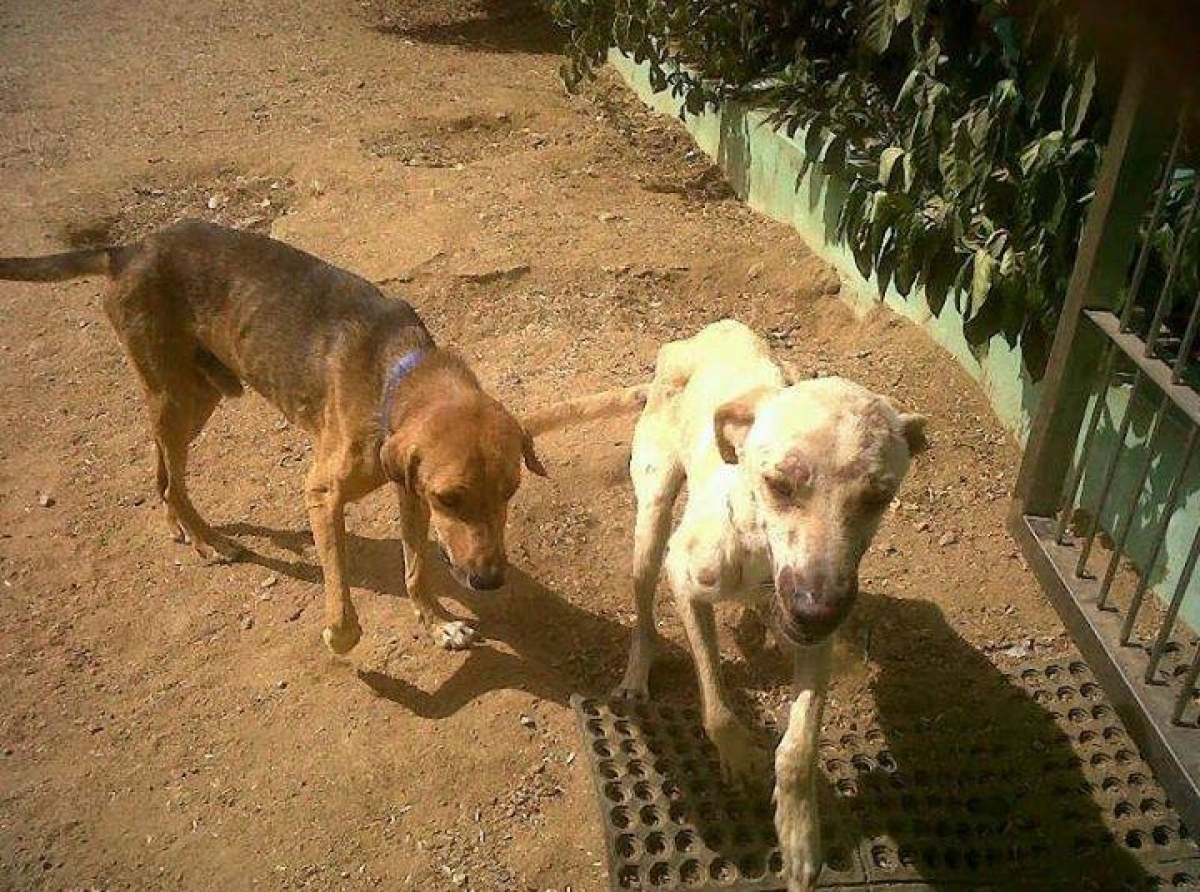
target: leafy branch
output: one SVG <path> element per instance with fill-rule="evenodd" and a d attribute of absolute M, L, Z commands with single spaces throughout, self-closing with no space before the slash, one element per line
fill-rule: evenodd
<path fill-rule="evenodd" d="M 952 294 L 971 343 L 981 345 L 998 333 L 1021 347 L 1030 373 L 1040 376 L 1070 273 L 1107 123 L 1107 111 L 1097 100 L 1101 67 L 1058 0 L 740 0 L 693 2 L 687 0 L 546 0 L 553 14 L 571 34 L 563 74 L 569 87 L 577 86 L 614 46 L 649 67 L 652 88 L 670 91 L 691 114 L 723 99 L 741 99 L 773 107 L 775 122 L 793 136 L 800 134 L 808 162 L 848 181 L 833 237 L 849 246 L 861 272 L 907 293 L 919 282 L 936 313 Z"/>

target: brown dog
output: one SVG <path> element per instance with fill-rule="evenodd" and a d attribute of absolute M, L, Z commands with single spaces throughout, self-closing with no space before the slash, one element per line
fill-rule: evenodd
<path fill-rule="evenodd" d="M 440 646 L 466 648 L 476 635 L 473 627 L 449 615 L 432 592 L 427 552 L 432 531 L 456 580 L 474 590 L 491 590 L 503 585 L 506 567 L 504 535 L 508 504 L 520 484 L 522 463 L 534 474 L 545 475 L 528 429 L 486 392 L 460 357 L 436 346 L 424 323 L 406 302 L 385 297 L 373 284 L 278 241 L 197 221 L 183 221 L 133 245 L 92 249 L 47 257 L 0 259 L 0 279 L 47 282 L 103 273 L 111 277 L 103 305 L 144 386 L 157 453 L 157 484 L 171 534 L 208 555 L 210 548 L 233 560 L 240 550 L 210 527 L 191 504 L 185 485 L 187 450 L 223 397 L 239 396 L 248 384 L 315 439 L 315 456 L 306 480 L 305 501 L 325 580 L 325 644 L 338 655 L 353 649 L 362 634 L 345 575 L 344 507 L 392 480 L 397 485 L 406 585 L 419 619 Z M 539 432 L 572 422 L 639 408 L 644 402 L 644 387 L 558 405 L 530 423 Z"/>

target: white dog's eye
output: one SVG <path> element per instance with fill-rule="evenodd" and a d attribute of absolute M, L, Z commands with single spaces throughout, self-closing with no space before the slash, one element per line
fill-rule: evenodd
<path fill-rule="evenodd" d="M 784 500 L 792 498 L 795 494 L 795 488 L 791 481 L 782 477 L 767 477 L 765 480 L 768 490 L 776 497 Z"/>

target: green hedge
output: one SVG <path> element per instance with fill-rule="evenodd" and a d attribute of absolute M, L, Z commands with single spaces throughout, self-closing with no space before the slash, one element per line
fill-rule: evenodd
<path fill-rule="evenodd" d="M 580 83 L 613 45 L 649 66 L 655 89 L 670 89 L 691 112 L 728 97 L 769 103 L 788 133 L 802 132 L 808 160 L 850 176 L 851 186 L 834 235 L 850 246 L 860 270 L 907 293 L 919 281 L 935 313 L 950 295 L 959 302 L 969 342 L 981 345 L 998 332 L 1020 347 L 1032 375 L 1040 377 L 1070 273 L 1109 118 L 1102 83 L 1120 73 L 1097 59 L 1059 1 L 938 0 L 649 0 L 546 0 L 555 18 L 569 29 L 568 57 L 563 70 L 569 87 Z"/>

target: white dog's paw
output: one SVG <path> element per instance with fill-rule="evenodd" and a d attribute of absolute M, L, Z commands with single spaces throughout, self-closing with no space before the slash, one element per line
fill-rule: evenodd
<path fill-rule="evenodd" d="M 718 751 L 722 772 L 726 781 L 748 787 L 760 786 L 769 778 L 772 764 L 772 753 L 758 746 L 752 733 L 738 721 L 731 721 L 708 732 Z"/>
<path fill-rule="evenodd" d="M 611 699 L 618 701 L 639 702 L 649 701 L 649 662 L 638 658 L 636 649 L 632 655 L 621 682 L 611 691 Z"/>
<path fill-rule="evenodd" d="M 627 679 L 623 679 L 621 683 L 612 689 L 610 697 L 614 701 L 644 702 L 649 700 L 648 683 L 644 680 L 632 683 Z"/>
<path fill-rule="evenodd" d="M 434 639 L 440 647 L 449 650 L 467 650 L 478 637 L 476 630 L 466 622 L 459 620 L 442 623 L 434 632 Z"/>

